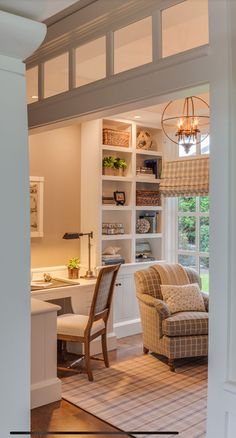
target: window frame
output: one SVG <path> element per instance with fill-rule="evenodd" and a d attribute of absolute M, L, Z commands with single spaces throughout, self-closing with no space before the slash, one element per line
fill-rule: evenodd
<path fill-rule="evenodd" d="M 200 218 L 204 217 L 209 218 L 209 212 L 200 212 L 200 197 L 198 196 L 194 198 L 196 198 L 196 212 L 179 212 L 178 207 L 178 198 L 176 198 L 175 203 L 176 207 L 175 216 L 175 223 L 176 227 L 175 234 L 176 243 L 175 260 L 178 264 L 178 255 L 188 255 L 196 257 L 196 270 L 200 275 L 200 257 L 209 257 L 209 252 L 204 252 L 200 251 Z M 179 249 L 178 244 L 179 237 L 178 220 L 179 217 L 196 217 L 196 232 L 195 236 L 196 248 L 195 250 L 185 250 Z"/>

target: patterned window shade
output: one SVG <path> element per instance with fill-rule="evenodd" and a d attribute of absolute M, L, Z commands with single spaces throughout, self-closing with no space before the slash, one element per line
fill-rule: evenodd
<path fill-rule="evenodd" d="M 194 158 L 180 159 L 164 163 L 161 179 L 160 188 L 161 194 L 167 197 L 192 196 L 204 196 L 208 195 L 209 189 L 209 157 L 198 157 Z"/>

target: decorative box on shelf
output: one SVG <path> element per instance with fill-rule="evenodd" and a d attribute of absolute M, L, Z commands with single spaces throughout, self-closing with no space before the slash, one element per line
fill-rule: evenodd
<path fill-rule="evenodd" d="M 103 223 L 102 226 L 102 234 L 105 235 L 117 235 L 124 234 L 124 225 L 121 223 Z"/>
<path fill-rule="evenodd" d="M 155 190 L 136 190 L 136 205 L 139 206 L 159 206 L 161 201 L 160 192 Z"/>
<path fill-rule="evenodd" d="M 111 145 L 121 147 L 129 147 L 130 143 L 130 133 L 126 131 L 117 130 L 105 128 L 103 130 L 103 144 L 106 145 Z"/>

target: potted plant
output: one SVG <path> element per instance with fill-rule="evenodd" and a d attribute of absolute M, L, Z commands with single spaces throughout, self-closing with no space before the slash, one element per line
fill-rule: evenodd
<path fill-rule="evenodd" d="M 124 174 L 124 170 L 127 168 L 127 164 L 125 160 L 117 157 L 114 164 L 115 170 L 116 168 L 118 172 L 119 173 L 117 174 L 122 176 Z"/>
<path fill-rule="evenodd" d="M 125 169 L 127 168 L 127 164 L 125 160 L 120 158 L 117 158 L 113 156 L 103 157 L 103 174 L 106 175 L 114 176 L 123 175 Z"/>
<path fill-rule="evenodd" d="M 77 279 L 79 278 L 80 260 L 79 258 L 75 257 L 70 259 L 68 265 L 67 263 L 68 273 L 68 278 L 71 279 Z"/>
<path fill-rule="evenodd" d="M 112 177 L 115 173 L 114 169 L 116 168 L 114 167 L 115 161 L 115 157 L 109 156 L 103 158 L 103 174 L 106 175 L 112 175 Z"/>

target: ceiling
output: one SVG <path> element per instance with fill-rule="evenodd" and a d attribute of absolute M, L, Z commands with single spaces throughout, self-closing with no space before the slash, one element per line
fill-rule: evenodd
<path fill-rule="evenodd" d="M 0 0 L 0 10 L 22 16 L 39 21 L 43 21 L 56 14 L 62 10 L 76 3 L 80 4 L 83 0 Z"/>
<path fill-rule="evenodd" d="M 151 126 L 159 128 L 161 127 L 161 117 L 164 110 L 168 102 L 160 104 L 127 112 L 115 116 L 113 117 L 126 120 L 132 120 L 142 125 Z M 174 108 L 179 115 L 183 114 L 182 113 L 183 103 L 183 99 L 174 100 L 175 104 Z M 205 101 L 209 104 L 209 92 L 202 94 L 197 94 L 197 96 Z M 197 109 L 199 115 L 205 115 L 205 108 L 200 105 L 194 108 Z M 170 117 L 177 114 L 169 112 Z"/>

